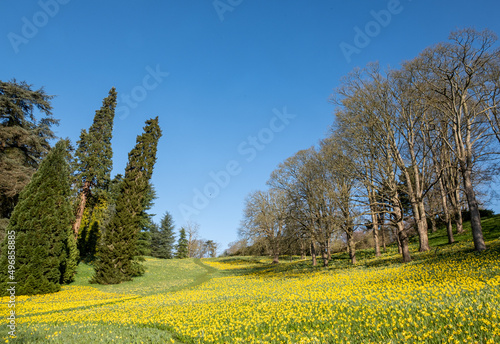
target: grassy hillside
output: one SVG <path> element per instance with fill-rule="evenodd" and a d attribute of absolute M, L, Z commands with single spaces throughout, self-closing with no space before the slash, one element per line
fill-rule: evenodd
<path fill-rule="evenodd" d="M 91 315 L 84 319 L 87 314 L 100 313 L 104 315 L 119 305 L 136 300 L 140 300 L 147 295 L 164 294 L 195 286 L 208 280 L 208 272 L 206 267 L 201 266 L 198 260 L 164 260 L 147 257 L 145 263 L 147 271 L 145 275 L 128 282 L 117 285 L 100 285 L 87 283 L 93 272 L 91 265 L 79 264 L 76 281 L 69 286 L 63 287 L 62 291 L 54 294 L 33 296 L 18 296 L 16 306 L 18 315 L 18 339 L 12 339 L 7 336 L 7 329 L 4 325 L 0 329 L 0 336 L 8 343 L 43 343 L 47 342 L 62 343 L 151 343 L 176 342 L 167 330 L 146 326 L 123 326 L 119 318 L 128 319 L 134 314 L 113 314 L 114 319 L 94 321 Z M 2 314 L 7 314 L 6 298 L 2 298 Z"/>
<path fill-rule="evenodd" d="M 148 271 L 144 276 L 116 286 L 89 285 L 87 281 L 92 272 L 91 267 L 80 264 L 77 282 L 55 294 L 18 298 L 18 338 L 8 342 L 40 343 L 321 343 L 500 343 L 500 215 L 482 221 L 489 250 L 481 253 L 474 252 L 470 232 L 456 238 L 458 243 L 448 246 L 445 231 L 430 234 L 432 251 L 422 253 L 416 252 L 416 243 L 412 247 L 413 262 L 402 265 L 396 248 L 392 247 L 380 258 L 375 258 L 371 249 L 358 252 L 359 263 L 353 267 L 344 253 L 334 255 L 329 268 L 311 267 L 309 260 L 294 260 L 272 265 L 267 257 L 236 257 L 196 260 L 163 260 L 148 258 L 145 263 Z M 6 313 L 5 297 L 2 301 L 2 313 Z M 7 341 L 5 325 L 0 333 Z"/>

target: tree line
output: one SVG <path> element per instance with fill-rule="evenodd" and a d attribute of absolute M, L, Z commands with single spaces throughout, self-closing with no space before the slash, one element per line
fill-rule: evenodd
<path fill-rule="evenodd" d="M 68 139 L 60 139 L 52 149 L 49 142 L 56 138 L 51 127 L 59 123 L 52 115 L 51 97 L 43 89 L 35 90 L 25 82 L 12 81 L 6 82 L 0 81 L 0 233 L 2 241 L 0 263 L 0 294 L 6 294 L 8 282 L 15 278 L 17 295 L 57 292 L 61 285 L 73 282 L 78 262 L 85 261 L 93 264 L 95 272 L 91 279 L 91 283 L 116 284 L 144 274 L 141 256 L 148 255 L 164 258 L 216 255 L 216 244 L 212 241 L 192 236 L 188 238 L 183 227 L 176 245 L 172 216 L 166 211 L 159 225 L 155 224 L 149 211 L 153 205 L 156 194 L 151 179 L 157 155 L 157 145 L 161 135 L 158 118 L 147 119 L 142 134 L 137 136 L 135 147 L 128 153 L 128 162 L 123 175 L 119 174 L 111 178 L 113 152 L 111 143 L 117 96 L 115 88 L 111 89 L 94 116 L 92 125 L 86 130 L 82 130 L 75 148 Z M 6 234 L 16 233 L 14 243 Z M 9 266 L 14 267 L 14 273 L 10 274 Z M 194 250 L 195 243 L 199 244 L 198 250 Z M 197 234 L 195 229 L 190 235 Z"/>
<path fill-rule="evenodd" d="M 203 258 L 216 257 L 219 244 L 211 240 L 200 238 L 199 233 L 199 224 L 189 221 L 179 229 L 179 236 L 176 242 L 173 220 L 171 213 L 166 212 L 159 225 L 152 223 L 150 231 L 143 232 L 146 236 L 147 247 L 143 255 L 149 255 L 158 258 L 170 259 L 175 258 L 179 259 L 188 258 Z"/>
<path fill-rule="evenodd" d="M 371 63 L 363 68 L 357 68 L 344 77 L 330 100 L 335 106 L 335 120 L 328 137 L 322 140 L 318 146 L 300 151 L 280 164 L 267 181 L 268 188 L 248 194 L 240 232 L 241 240 L 232 244 L 228 253 L 233 254 L 253 252 L 270 254 L 276 264 L 280 254 L 291 253 L 312 256 L 313 265 L 317 264 L 317 256 L 321 256 L 324 266 L 328 265 L 333 242 L 344 241 L 352 263 L 356 263 L 356 235 L 362 229 L 370 234 L 376 256 L 380 255 L 381 241 L 395 240 L 404 262 L 410 262 L 409 237 L 413 230 L 417 233 L 420 251 L 430 250 L 428 237 L 429 225 L 435 229 L 437 219 L 446 225 L 449 244 L 454 242 L 453 224 L 458 233 L 464 233 L 462 211 L 466 207 L 470 216 L 475 251 L 486 250 L 480 219 L 481 206 L 479 196 L 481 186 L 498 174 L 498 163 L 500 136 L 500 50 L 495 47 L 496 37 L 490 30 L 478 31 L 468 28 L 451 33 L 448 41 L 427 48 L 413 59 L 402 63 L 399 69 L 382 69 L 378 63 Z"/>

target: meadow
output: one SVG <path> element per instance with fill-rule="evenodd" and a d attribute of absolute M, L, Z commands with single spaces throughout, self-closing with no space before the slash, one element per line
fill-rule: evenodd
<path fill-rule="evenodd" d="M 359 250 L 357 266 L 351 266 L 346 252 L 335 254 L 328 268 L 312 267 L 309 260 L 300 260 L 296 257 L 286 257 L 276 266 L 266 257 L 231 257 L 208 259 L 163 260 L 146 257 L 147 274 L 129 282 L 110 286 L 92 285 L 87 282 L 92 273 L 92 266 L 80 264 L 76 282 L 55 294 L 17 297 L 17 338 L 8 338 L 6 324 L 0 328 L 0 335 L 5 343 L 378 343 L 500 343 L 500 215 L 482 220 L 488 251 L 480 253 L 474 252 L 470 231 L 456 238 L 458 243 L 447 245 L 443 230 L 430 234 L 432 251 L 418 253 L 416 243 L 412 244 L 412 262 L 404 265 L 395 247 L 389 247 L 382 257 L 375 258 L 372 250 Z M 2 314 L 7 314 L 6 298 L 2 298 Z"/>

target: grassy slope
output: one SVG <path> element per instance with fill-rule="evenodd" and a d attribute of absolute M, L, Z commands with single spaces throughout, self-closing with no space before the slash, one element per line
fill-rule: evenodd
<path fill-rule="evenodd" d="M 79 264 L 78 271 L 75 282 L 70 285 L 79 286 L 91 286 L 101 291 L 108 292 L 140 295 L 144 296 L 153 294 L 171 292 L 195 285 L 206 278 L 207 273 L 207 269 L 197 263 L 200 260 L 166 260 L 147 257 L 144 263 L 146 267 L 146 272 L 143 276 L 135 278 L 131 281 L 126 282 L 116 285 L 106 285 L 90 284 L 88 281 L 93 274 L 93 270 L 92 266 L 85 264 Z"/>
<path fill-rule="evenodd" d="M 146 274 L 131 281 L 122 283 L 118 285 L 102 285 L 92 284 L 88 282 L 93 272 L 93 268 L 89 265 L 81 263 L 78 267 L 76 280 L 72 283 L 70 287 L 90 287 L 102 292 L 128 295 L 132 298 L 139 298 L 150 295 L 169 293 L 196 286 L 206 281 L 215 270 L 200 263 L 199 259 L 174 260 L 166 260 L 147 257 L 144 263 L 146 267 Z M 78 326 L 43 324 L 31 324 L 27 328 L 23 323 L 18 328 L 18 339 L 10 339 L 9 343 L 43 343 L 48 341 L 56 343 L 88 343 L 101 342 L 106 343 L 110 342 L 119 343 L 161 343 L 166 342 L 179 343 L 170 333 L 162 329 L 145 327 L 137 328 L 125 328 L 121 326 L 112 324 L 103 324 L 83 323 Z M 0 338 L 7 339 L 7 328 L 3 325 L 0 329 Z M 68 307 L 59 312 L 64 312 L 70 309 L 82 309 L 93 306 L 82 306 L 75 308 Z M 120 302 L 113 299 L 106 304 L 111 307 Z M 18 311 L 18 317 L 29 315 Z M 19 301 L 17 306 L 22 309 L 22 301 Z M 107 303 L 99 303 L 101 306 Z"/>
<path fill-rule="evenodd" d="M 344 253 L 334 254 L 329 267 L 312 267 L 309 260 L 288 262 L 282 259 L 283 264 L 271 265 L 267 257 L 234 257 L 211 259 L 206 261 L 232 265 L 233 269 L 220 271 L 203 264 L 200 260 L 163 260 L 148 258 L 145 263 L 147 270 L 146 274 L 129 282 L 111 286 L 91 285 L 87 282 L 92 273 L 92 267 L 83 264 L 79 265 L 77 278 L 71 287 L 91 287 L 100 292 L 122 294 L 137 298 L 171 293 L 189 288 L 194 288 L 213 277 L 245 275 L 262 272 L 264 276 L 271 276 L 285 273 L 308 274 L 312 271 L 328 271 L 350 269 L 376 268 L 400 264 L 400 258 L 395 247 L 389 247 L 382 257 L 375 258 L 372 250 L 361 250 L 357 252 L 359 264 L 355 267 L 350 266 L 348 256 Z M 18 339 L 10 342 L 35 343 L 47 342 L 64 343 L 91 343 L 98 342 L 111 343 L 148 343 L 179 342 L 177 338 L 160 326 L 152 327 L 143 326 L 131 327 L 110 324 L 78 322 L 77 318 L 73 325 L 64 324 L 58 325 L 37 323 L 18 326 Z M 465 253 L 469 255 L 472 250 L 470 230 L 469 224 L 465 223 L 466 234 L 455 237 L 457 244 L 447 245 L 447 238 L 444 229 L 430 235 L 431 252 L 417 253 L 417 242 L 412 242 L 412 264 L 419 264 L 449 257 L 455 259 Z M 500 215 L 482 221 L 485 238 L 493 250 L 500 251 L 499 239 L 500 235 Z M 105 311 L 108 306 L 110 310 L 117 304 L 127 301 L 112 301 L 107 304 L 101 305 Z M 6 338 L 7 332 L 4 325 L 0 329 L 0 337 Z M 54 311 L 54 316 L 58 312 L 66 311 Z M 93 306 L 80 306 L 84 308 Z"/>
<path fill-rule="evenodd" d="M 281 257 L 279 265 L 269 265 L 272 259 L 265 257 L 230 257 L 211 259 L 207 259 L 207 261 L 215 261 L 241 265 L 243 269 L 232 269 L 233 273 L 247 273 L 259 271 L 267 271 L 284 272 L 288 271 L 308 273 L 312 271 L 321 271 L 354 268 L 350 262 L 349 256 L 346 252 L 332 253 L 332 258 L 327 268 L 322 267 L 321 259 L 318 259 L 318 266 L 312 267 L 309 256 L 306 260 L 299 260 L 299 256 L 291 257 L 291 262 L 289 256 Z M 455 256 L 473 251 L 472 239 L 470 222 L 465 222 L 464 227 L 465 233 L 458 235 L 454 235 L 455 243 L 451 245 L 448 244 L 448 238 L 444 227 L 433 233 L 429 233 L 429 242 L 431 249 L 429 252 L 418 252 L 418 237 L 415 236 L 410 239 L 410 248 L 412 259 L 411 264 L 417 264 L 422 262 L 441 258 L 444 256 Z M 401 256 L 397 251 L 396 244 L 388 246 L 386 252 L 382 252 L 381 257 L 376 257 L 373 249 L 356 250 L 357 263 L 356 267 L 378 267 L 389 266 L 395 264 L 401 264 Z M 492 242 L 500 238 L 500 215 L 496 215 L 482 220 L 483 234 L 488 247 L 493 247 L 494 250 L 498 248 L 498 244 Z"/>

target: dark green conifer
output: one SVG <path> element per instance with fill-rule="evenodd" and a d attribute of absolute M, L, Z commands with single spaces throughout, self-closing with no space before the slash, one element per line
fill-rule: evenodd
<path fill-rule="evenodd" d="M 27 295 L 49 293 L 60 290 L 60 284 L 72 281 L 75 272 L 78 255 L 75 242 L 71 230 L 73 215 L 70 199 L 70 174 L 68 162 L 67 141 L 60 140 L 42 162 L 30 182 L 21 193 L 18 203 L 14 209 L 7 228 L 7 233 L 15 233 L 15 250 L 8 250 L 8 235 L 3 243 L 4 252 L 15 251 L 15 272 L 12 278 L 8 273 L 8 254 L 2 255 L 0 262 L 0 293 L 5 294 L 8 281 L 16 281 L 16 295 Z"/>
<path fill-rule="evenodd" d="M 156 227 L 152 229 L 151 234 L 151 256 L 159 258 L 169 259 L 173 258 L 174 254 L 175 237 L 174 232 L 174 225 L 172 217 L 170 213 L 166 212 L 161 221 L 159 229 Z"/>
<path fill-rule="evenodd" d="M 151 256 L 151 236 L 154 231 L 155 225 L 153 218 L 154 214 L 150 214 L 148 211 L 152 208 L 154 204 L 154 200 L 157 198 L 155 188 L 154 190 L 154 185 L 150 182 L 148 186 L 148 190 L 146 194 L 144 201 L 144 209 L 141 215 L 140 230 L 138 238 L 137 247 L 138 250 L 137 255 L 143 257 L 141 256 Z M 140 258 L 140 260 L 145 260 L 142 258 Z"/>
<path fill-rule="evenodd" d="M 76 165 L 76 184 L 78 188 L 79 194 L 76 210 L 76 217 L 73 226 L 73 231 L 77 238 L 80 229 L 85 210 L 87 208 L 107 202 L 107 197 L 106 193 L 110 179 L 110 173 L 112 169 L 112 149 L 111 144 L 113 124 L 115 112 L 117 94 L 114 86 L 109 92 L 108 96 L 103 100 L 102 107 L 96 111 L 93 122 L 88 131 L 82 130 L 75 155 L 77 160 Z M 92 230 L 93 223 L 88 221 L 86 231 Z M 89 252 L 82 252 L 82 256 L 87 256 Z M 97 198 L 93 200 L 88 201 L 91 198 Z M 88 214 L 92 214 L 92 208 Z"/>
<path fill-rule="evenodd" d="M 181 258 L 179 259 L 188 258 L 188 241 L 186 236 L 186 232 L 184 228 L 181 228 L 180 231 L 178 242 L 176 249 L 176 258 Z"/>
<path fill-rule="evenodd" d="M 95 274 L 91 282 L 103 284 L 114 284 L 122 282 L 144 273 L 144 269 L 135 258 L 137 257 L 137 240 L 141 225 L 149 183 L 156 159 L 157 144 L 161 134 L 157 118 L 146 121 L 143 134 L 137 137 L 136 145 L 129 154 L 129 160 L 125 171 L 125 175 L 120 185 L 120 190 L 116 202 L 114 215 L 105 230 L 98 252 L 98 256 L 95 266 Z"/>

